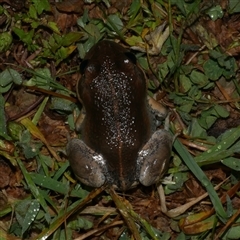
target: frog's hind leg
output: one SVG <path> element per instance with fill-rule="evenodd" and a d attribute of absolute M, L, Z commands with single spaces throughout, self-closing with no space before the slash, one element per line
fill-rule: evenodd
<path fill-rule="evenodd" d="M 105 161 L 102 156 L 94 151 L 85 144 L 82 140 L 78 139 L 71 139 L 68 143 L 66 149 L 67 155 L 74 173 L 79 180 L 83 183 L 89 186 L 94 187 L 99 187 L 103 185 L 105 181 L 105 176 L 104 171 Z"/>
<path fill-rule="evenodd" d="M 169 118 L 167 116 L 165 123 L 165 128 L 155 131 L 149 140 L 144 146 L 140 152 L 139 151 L 138 161 L 141 167 L 140 169 L 139 180 L 144 186 L 149 186 L 155 183 L 157 183 L 167 170 L 169 165 L 169 161 L 171 156 L 171 152 L 173 140 L 172 134 L 168 131 L 169 122 Z"/>

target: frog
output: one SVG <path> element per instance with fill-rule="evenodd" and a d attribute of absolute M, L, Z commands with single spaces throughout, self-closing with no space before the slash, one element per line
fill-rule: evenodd
<path fill-rule="evenodd" d="M 156 121 L 156 116 L 165 117 L 166 113 L 156 112 L 158 111 L 148 99 L 147 90 L 147 81 L 144 72 L 138 65 L 135 55 L 129 50 L 118 43 L 108 40 L 102 40 L 93 46 L 86 55 L 80 66 L 82 76 L 77 85 L 77 95 L 79 100 L 83 107 L 83 117 L 81 117 L 81 124 L 79 128 L 81 132 L 81 139 L 77 138 L 70 139 L 67 144 L 66 150 L 70 165 L 76 177 L 81 183 L 94 188 L 100 187 L 105 184 L 124 192 L 136 186 L 140 183 L 145 186 L 150 186 L 158 182 L 168 169 L 171 155 L 173 138 L 168 129 L 169 121 L 165 121 L 165 127 L 157 130 Z"/>

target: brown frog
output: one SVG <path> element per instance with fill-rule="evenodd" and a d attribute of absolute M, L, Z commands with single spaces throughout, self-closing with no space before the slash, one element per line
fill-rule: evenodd
<path fill-rule="evenodd" d="M 85 117 L 81 126 L 82 140 L 78 139 L 71 139 L 67 145 L 67 154 L 72 168 L 77 178 L 83 183 L 89 186 L 96 187 L 100 187 L 106 182 L 120 190 L 124 191 L 134 186 L 139 182 L 145 186 L 149 186 L 157 182 L 167 169 L 171 153 L 172 143 L 172 135 L 165 129 L 156 130 L 156 126 L 154 126 L 154 115 L 147 101 L 147 94 L 145 77 L 142 71 L 136 64 L 136 59 L 134 55 L 120 45 L 111 41 L 103 40 L 95 45 L 87 54 L 81 65 L 82 77 L 78 84 L 77 89 L 78 96 L 85 110 Z"/>

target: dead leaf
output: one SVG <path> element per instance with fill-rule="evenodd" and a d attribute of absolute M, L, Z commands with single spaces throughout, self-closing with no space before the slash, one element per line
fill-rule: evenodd
<path fill-rule="evenodd" d="M 84 1 L 82 0 L 66 0 L 68 1 L 60 2 L 56 3 L 56 7 L 59 11 L 67 13 L 76 13 L 83 14 L 84 8 Z"/>

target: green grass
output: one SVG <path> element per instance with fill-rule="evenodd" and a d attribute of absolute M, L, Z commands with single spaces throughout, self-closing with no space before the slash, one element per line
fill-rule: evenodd
<path fill-rule="evenodd" d="M 72 239 L 80 234 L 85 237 L 97 234 L 117 236 L 121 239 L 130 239 L 131 234 L 136 239 L 216 239 L 220 234 L 222 239 L 239 239 L 238 215 L 239 211 L 232 199 L 239 200 L 238 184 L 240 167 L 239 160 L 239 124 L 228 124 L 225 129 L 218 129 L 216 134 L 210 134 L 215 123 L 220 120 L 239 119 L 239 104 L 238 55 L 239 40 L 228 27 L 230 37 L 224 42 L 209 28 L 217 21 L 222 21 L 222 25 L 234 26 L 234 16 L 239 17 L 240 5 L 237 1 L 229 0 L 226 6 L 221 6 L 213 1 L 208 4 L 199 0 L 193 1 L 177 0 L 161 1 L 143 1 L 133 0 L 131 4 L 124 6 L 120 4 L 117 9 L 110 1 L 93 1 L 92 5 L 85 4 L 84 11 L 77 9 L 77 5 L 69 1 L 70 6 L 65 2 L 53 5 L 46 1 L 30 0 L 24 8 L 14 11 L 4 5 L 0 7 L 0 13 L 3 20 L 0 36 L 0 49 L 2 65 L 0 75 L 0 155 L 11 169 L 14 183 L 5 185 L 1 190 L 2 202 L 0 208 L 0 239 Z M 81 61 L 92 46 L 102 39 L 109 39 L 117 41 L 133 50 L 139 64 L 144 71 L 148 80 L 148 92 L 152 97 L 156 92 L 158 98 L 172 111 L 171 131 L 178 136 L 173 145 L 172 162 L 163 182 L 169 210 L 179 204 L 175 198 L 180 192 L 187 201 L 186 191 L 195 194 L 187 188 L 190 180 L 210 196 L 172 218 L 162 215 L 159 210 L 157 187 L 152 186 L 152 195 L 149 190 L 131 191 L 122 197 L 111 189 L 103 187 L 93 190 L 75 181 L 65 153 L 67 138 L 74 130 L 74 121 L 81 107 L 76 100 L 75 87 L 79 74 L 79 66 Z M 42 98 L 39 104 L 32 103 L 19 112 L 8 107 L 15 105 L 14 98 L 23 88 Z M 154 209 L 160 213 L 156 216 L 168 222 L 163 225 L 152 219 L 150 205 L 146 208 L 146 202 L 155 202 Z M 217 171 L 222 170 L 226 176 L 217 178 L 207 170 Z M 216 190 L 215 186 L 228 177 Z M 141 199 L 140 208 L 136 199 Z M 6 112 L 14 115 L 9 118 Z M 229 197 L 222 198 L 227 192 Z M 17 194 L 16 188 L 22 193 Z M 61 10 L 70 8 L 65 12 Z M 22 102 L 27 102 L 23 97 Z M 227 229 L 223 228 L 226 223 Z"/>

